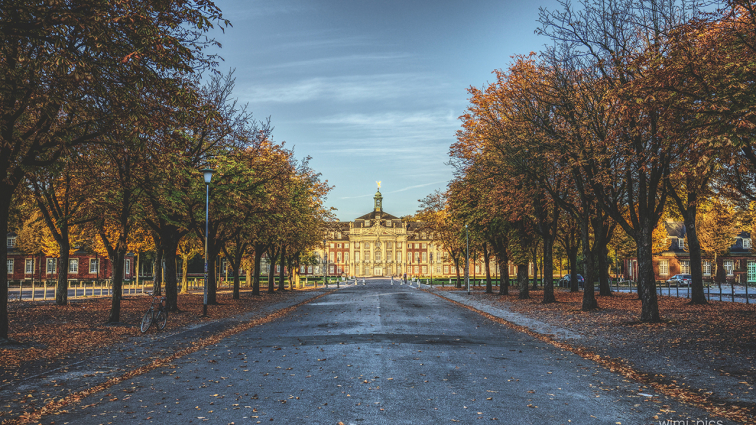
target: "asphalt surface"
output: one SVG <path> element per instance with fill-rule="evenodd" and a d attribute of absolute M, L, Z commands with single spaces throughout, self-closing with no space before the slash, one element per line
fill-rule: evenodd
<path fill-rule="evenodd" d="M 668 420 L 718 420 L 707 413 L 658 394 L 636 382 L 629 381 L 589 361 L 501 325 L 416 287 L 390 285 L 388 280 L 367 280 L 367 285 L 349 286 L 302 306 L 285 317 L 227 338 L 218 343 L 82 400 L 80 404 L 68 407 L 69 412 L 43 418 L 43 423 L 70 424 L 133 423 L 182 424 L 193 423 L 376 424 L 475 423 L 493 421 L 510 424 L 656 424 Z"/>

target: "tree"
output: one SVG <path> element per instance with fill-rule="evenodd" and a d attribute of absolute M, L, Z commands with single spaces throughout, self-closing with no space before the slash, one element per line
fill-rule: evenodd
<path fill-rule="evenodd" d="M 0 10 L 0 55 L 3 59 L 0 63 L 0 137 L 0 175 L 5 176 L 0 182 L 0 232 L 7 234 L 10 204 L 14 193 L 28 171 L 54 163 L 68 152 L 71 147 L 90 142 L 106 134 L 110 127 L 122 124 L 123 117 L 131 117 L 130 121 L 149 122 L 149 113 L 140 102 L 147 91 L 158 94 L 167 103 L 181 94 L 175 82 L 183 74 L 213 65 L 215 58 L 204 54 L 205 47 L 218 44 L 202 35 L 216 24 L 227 25 L 216 6 L 208 0 L 183 0 L 166 3 L 147 1 L 79 3 L 57 2 L 32 3 L 22 0 L 8 0 Z M 7 298 L 7 275 L 0 273 L 0 338 L 8 337 Z M 3 244 L 0 248 L 0 263 L 6 263 L 7 247 Z"/>
<path fill-rule="evenodd" d="M 725 200 L 721 199 L 713 198 L 710 203 L 700 215 L 700 221 L 697 226 L 702 250 L 714 257 L 715 270 L 715 280 L 720 286 L 726 279 L 725 271 L 723 265 L 723 256 L 729 252 L 730 247 L 734 244 L 735 238 L 740 230 L 738 224 L 737 215 L 732 205 Z"/>
<path fill-rule="evenodd" d="M 456 275 L 456 287 L 461 288 L 461 280 L 460 273 L 461 263 L 465 253 L 464 234 L 464 227 L 461 221 L 454 218 L 450 211 L 446 195 L 437 190 L 437 191 L 420 200 L 420 209 L 418 210 L 415 218 L 422 223 L 435 244 L 442 246 L 452 262 L 454 266 Z"/>
<path fill-rule="evenodd" d="M 188 293 L 188 265 L 190 260 L 203 253 L 203 246 L 202 241 L 198 240 L 194 235 L 186 234 L 179 243 L 178 248 L 178 254 L 181 259 L 182 269 L 182 293 Z"/>
<path fill-rule="evenodd" d="M 664 116 L 668 111 L 644 103 L 630 88 L 633 82 L 660 66 L 647 58 L 663 56 L 667 32 L 681 23 L 688 11 L 685 4 L 680 8 L 672 2 L 645 1 L 637 2 L 623 0 L 603 1 L 582 1 L 579 11 L 564 1 L 561 11 L 541 11 L 540 21 L 542 26 L 539 32 L 552 38 L 558 44 L 550 50 L 554 64 L 591 77 L 591 85 L 605 90 L 600 102 L 605 117 L 607 113 L 618 120 L 617 125 L 602 126 L 585 153 L 581 166 L 601 208 L 636 241 L 642 304 L 640 321 L 655 322 L 660 320 L 656 296 L 651 247 L 652 232 L 663 212 L 667 194 L 666 182 L 672 161 L 687 154 L 688 145 L 678 143 L 672 144 L 664 135 Z M 590 132 L 593 120 L 578 125 Z"/>

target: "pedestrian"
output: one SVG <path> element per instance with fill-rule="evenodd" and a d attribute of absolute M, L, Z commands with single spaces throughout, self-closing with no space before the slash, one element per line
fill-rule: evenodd
<path fill-rule="evenodd" d="M 393 273 L 390 277 L 390 281 L 392 287 L 393 285 Z"/>
<path fill-rule="evenodd" d="M 403 274 L 402 285 L 406 283 L 407 281 L 407 274 L 406 272 Z"/>

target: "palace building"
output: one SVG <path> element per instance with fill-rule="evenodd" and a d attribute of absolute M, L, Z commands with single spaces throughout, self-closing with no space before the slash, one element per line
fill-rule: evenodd
<path fill-rule="evenodd" d="M 398 276 L 405 273 L 409 276 L 447 276 L 455 273 L 452 267 L 444 260 L 447 256 L 441 247 L 433 244 L 420 223 L 407 221 L 383 211 L 383 198 L 379 188 L 374 197 L 374 206 L 372 211 L 349 222 L 341 222 L 327 235 L 325 246 L 316 251 L 316 256 L 321 259 L 326 258 L 326 272 L 332 276 Z M 300 275 L 323 275 L 322 260 L 317 266 L 301 266 Z"/>

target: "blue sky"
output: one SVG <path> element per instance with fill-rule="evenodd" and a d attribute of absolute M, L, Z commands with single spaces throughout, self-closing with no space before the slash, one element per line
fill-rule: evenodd
<path fill-rule="evenodd" d="M 336 215 L 344 222 L 371 211 L 377 180 L 382 181 L 384 211 L 400 216 L 417 212 L 418 200 L 437 189 L 444 189 L 452 176 L 447 153 L 461 122 L 457 119 L 467 107 L 467 88 L 493 81 L 492 70 L 509 66 L 512 55 L 538 51 L 548 40 L 534 35 L 539 6 L 556 7 L 554 0 L 537 2 L 489 0 L 453 1 L 303 1 L 220 0 L 215 2 L 234 26 L 224 32 L 216 31 L 211 34 L 222 44 L 220 71 L 235 69 L 236 84 L 235 97 L 247 104 L 258 120 L 270 116 L 275 129 L 272 138 L 294 148 L 298 157 L 312 156 L 311 165 L 334 187 L 325 204 L 337 208 Z"/>

